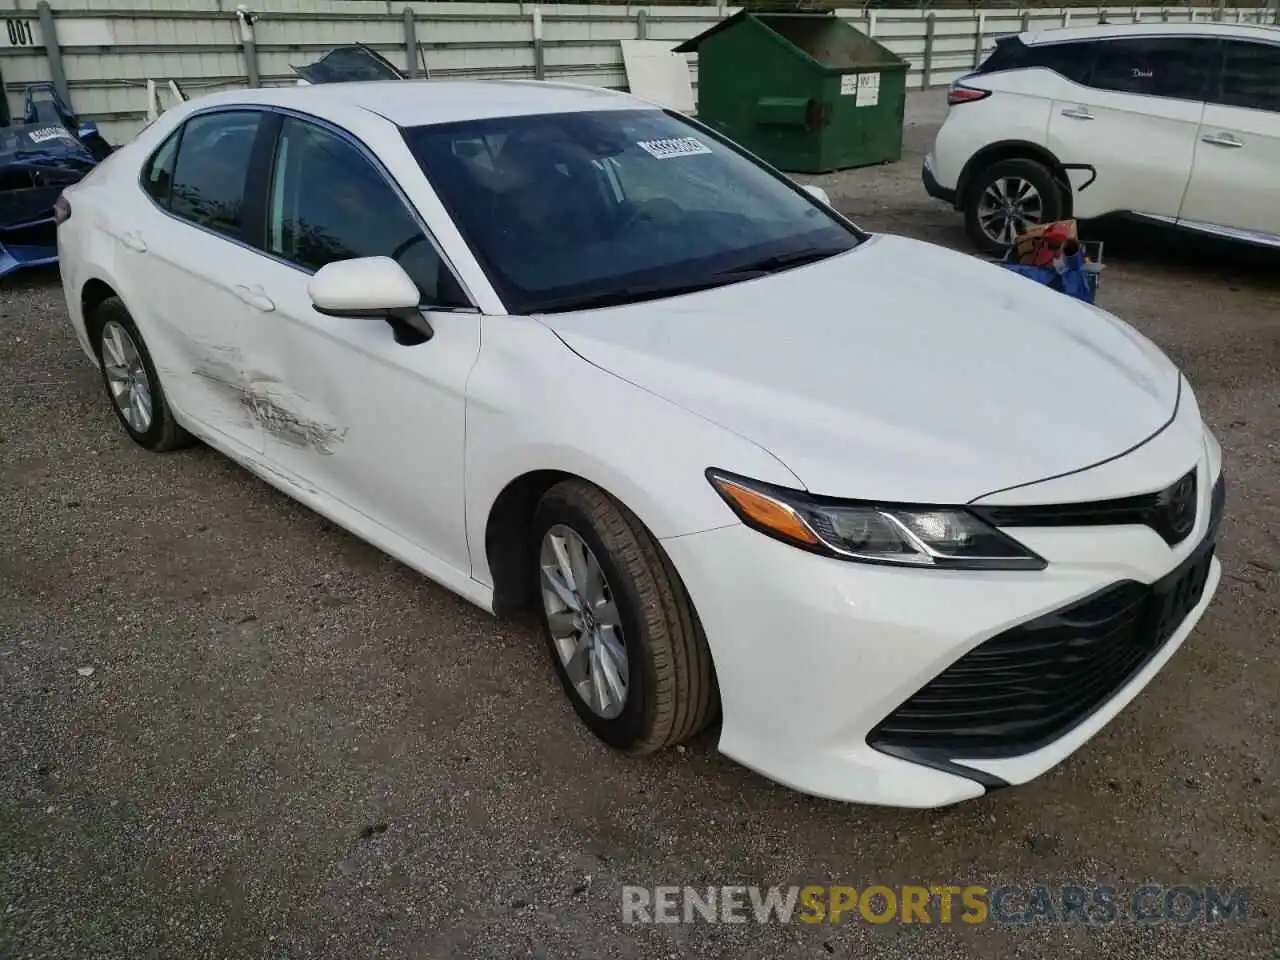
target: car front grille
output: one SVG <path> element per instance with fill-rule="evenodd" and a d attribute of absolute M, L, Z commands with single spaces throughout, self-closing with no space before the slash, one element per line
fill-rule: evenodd
<path fill-rule="evenodd" d="M 1110 500 L 1038 506 L 971 505 L 969 509 L 994 526 L 1003 527 L 1089 526 L 1131 524 L 1148 526 L 1156 532 L 1171 546 L 1175 546 L 1188 536 L 1194 524 L 1197 495 L 1196 470 L 1192 469 L 1164 490 L 1152 493 Z"/>
<path fill-rule="evenodd" d="M 1130 680 L 1168 641 L 1203 595 L 1225 502 L 1225 482 L 1220 478 L 1214 488 L 1207 534 L 1190 556 L 1174 570 L 1150 586 L 1124 580 L 1063 608 L 1001 633 L 965 654 L 887 716 L 868 736 L 868 744 L 885 752 L 924 760 L 929 755 L 974 758 L 1022 755 L 1056 740 L 1087 718 Z"/>

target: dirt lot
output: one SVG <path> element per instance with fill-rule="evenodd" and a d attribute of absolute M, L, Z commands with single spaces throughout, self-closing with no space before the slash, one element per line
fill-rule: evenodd
<path fill-rule="evenodd" d="M 1221 552 L 1226 572 L 1218 598 L 1193 637 L 1146 693 L 1073 758 L 1035 783 L 948 810 L 921 813 L 850 807 L 794 795 L 717 756 L 711 735 L 686 750 L 639 762 L 614 756 L 581 730 L 530 628 L 496 622 L 306 511 L 207 449 L 154 457 L 128 443 L 68 329 L 55 275 L 25 278 L 0 289 L 0 455 L 0 958 L 254 958 L 883 957 L 1276 957 L 1280 948 L 1280 723 L 1280 280 L 1277 264 L 1228 250 L 1143 249 L 1137 238 L 1113 235 L 1100 302 L 1147 332 L 1185 368 L 1225 449 L 1232 490 Z M 1250 920 L 1215 924 L 1011 925 L 622 925 L 622 885 L 833 883 L 1179 885 L 1251 886 Z M 902 163 L 822 179 L 838 205 L 871 229 L 897 231 L 964 248 L 959 218 L 922 194 L 918 165 L 942 110 L 932 94 L 913 102 Z"/>

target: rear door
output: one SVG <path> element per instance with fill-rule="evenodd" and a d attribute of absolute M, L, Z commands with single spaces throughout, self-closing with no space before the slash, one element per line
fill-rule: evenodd
<path fill-rule="evenodd" d="M 144 166 L 141 187 L 151 202 L 125 206 L 113 230 L 118 241 L 117 263 L 137 288 L 126 300 L 148 344 L 168 398 L 185 418 L 247 455 L 262 453 L 260 428 L 251 414 L 254 372 L 242 340 L 251 294 L 245 282 L 246 271 L 259 256 L 243 239 L 252 232 L 245 193 L 255 149 L 266 147 L 260 135 L 268 132 L 262 111 L 238 108 L 195 114 L 164 143 Z"/>
<path fill-rule="evenodd" d="M 1191 178 L 1179 217 L 1180 223 L 1190 227 L 1267 242 L 1280 242 L 1280 44 L 1241 40 L 1223 41 L 1221 69 L 1216 72 L 1199 130 Z"/>
<path fill-rule="evenodd" d="M 1047 145 L 1063 163 L 1092 163 L 1098 177 L 1086 190 L 1076 192 L 1074 215 L 1084 218 L 1125 211 L 1175 219 L 1189 179 L 1208 78 L 1214 56 L 1215 40 L 1192 37 L 1133 37 L 1094 41 L 1093 55 L 1081 82 L 1071 83 L 1054 102 L 1050 119 Z M 1077 186 L 1083 181 L 1078 173 L 1072 177 Z"/>

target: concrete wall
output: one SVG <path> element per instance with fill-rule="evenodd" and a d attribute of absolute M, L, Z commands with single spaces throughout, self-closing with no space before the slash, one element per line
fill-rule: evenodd
<path fill-rule="evenodd" d="M 541 72 L 534 40 L 533 3 L 407 2 L 403 0 L 247 0 L 254 15 L 257 70 L 262 85 L 294 82 L 290 65 L 309 63 L 336 44 L 364 41 L 402 67 L 407 61 L 404 9 L 412 10 L 418 48 L 432 77 L 545 78 L 627 88 L 618 40 L 640 37 L 677 43 L 697 34 L 738 9 L 731 6 L 541 5 Z M 55 76 L 47 27 L 51 23 L 72 106 L 86 118 L 96 120 L 112 143 L 130 139 L 144 123 L 147 81 L 178 80 L 190 96 L 248 84 L 249 68 L 234 0 L 51 0 L 43 21 L 36 0 L 0 0 L 6 9 L 0 13 L 0 67 L 11 110 L 20 110 L 23 85 Z M 910 87 L 945 84 L 972 67 L 991 47 L 996 37 L 1034 27 L 1096 23 L 1101 15 L 1113 23 L 1167 19 L 1272 20 L 1273 14 L 1260 8 L 1175 7 L 1079 7 L 1022 11 L 1008 7 L 983 10 L 842 10 L 839 14 L 911 61 Z"/>

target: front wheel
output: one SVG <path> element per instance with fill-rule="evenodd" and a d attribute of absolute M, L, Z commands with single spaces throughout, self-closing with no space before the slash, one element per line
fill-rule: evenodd
<path fill-rule="evenodd" d="M 560 482 L 545 495 L 537 508 L 534 524 L 536 571 L 544 616 L 544 632 L 556 672 L 579 717 L 603 742 L 631 754 L 646 754 L 693 737 L 715 717 L 719 704 L 710 652 L 689 597 L 661 547 L 633 514 L 603 491 L 583 480 Z"/>
<path fill-rule="evenodd" d="M 1064 198 L 1049 169 L 1036 161 L 1025 159 L 999 161 L 976 174 L 967 189 L 964 204 L 966 230 L 971 240 L 983 253 L 1000 257 L 1012 246 L 1019 234 L 1034 226 L 1059 220 L 1063 214 Z"/>

